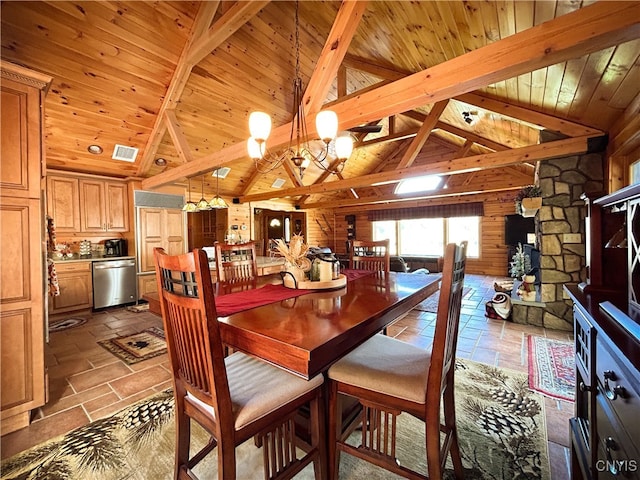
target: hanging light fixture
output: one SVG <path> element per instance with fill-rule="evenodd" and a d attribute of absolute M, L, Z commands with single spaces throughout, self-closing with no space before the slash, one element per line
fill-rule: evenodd
<path fill-rule="evenodd" d="M 189 199 L 185 204 L 182 209 L 182 211 L 189 213 L 197 212 L 198 208 L 195 202 L 191 201 L 190 180 L 190 178 L 188 178 L 188 191 Z"/>
<path fill-rule="evenodd" d="M 337 136 L 338 128 L 338 118 L 335 112 L 327 110 L 319 112 L 316 117 L 316 129 L 319 137 L 324 144 L 322 151 L 317 154 L 313 153 L 308 143 L 308 134 L 303 102 L 303 86 L 300 74 L 299 7 L 296 0 L 295 19 L 295 53 L 296 57 L 295 76 L 293 83 L 294 102 L 290 137 L 288 146 L 282 154 L 275 155 L 267 151 L 266 142 L 271 130 L 271 118 L 267 113 L 255 111 L 249 115 L 249 127 L 251 136 L 247 143 L 248 154 L 255 162 L 257 170 L 261 173 L 266 173 L 278 167 L 288 159 L 298 168 L 302 178 L 305 169 L 313 162 L 319 168 L 333 174 L 341 173 L 353 149 L 353 139 L 349 134 Z M 334 141 L 336 161 L 328 162 L 330 141 Z"/>
<path fill-rule="evenodd" d="M 219 195 L 219 177 L 218 173 L 220 169 L 218 168 L 212 173 L 216 178 L 216 193 L 215 197 L 213 197 L 209 203 L 210 208 L 215 209 L 221 209 L 228 208 L 227 203 Z"/>
<path fill-rule="evenodd" d="M 212 207 L 210 206 L 208 201 L 204 198 L 204 176 L 203 174 L 201 185 L 201 199 L 198 201 L 197 206 L 198 211 L 204 211 L 211 210 Z"/>

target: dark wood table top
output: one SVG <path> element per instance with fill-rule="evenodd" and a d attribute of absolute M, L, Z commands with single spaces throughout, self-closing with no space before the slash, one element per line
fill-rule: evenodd
<path fill-rule="evenodd" d="M 219 317 L 223 341 L 230 346 L 263 359 L 306 378 L 310 378 L 328 369 L 330 365 L 399 317 L 407 313 L 419 303 L 439 289 L 440 274 L 414 274 L 390 272 L 389 274 L 374 274 L 350 281 L 341 289 L 316 292 L 254 308 L 225 317 Z"/>

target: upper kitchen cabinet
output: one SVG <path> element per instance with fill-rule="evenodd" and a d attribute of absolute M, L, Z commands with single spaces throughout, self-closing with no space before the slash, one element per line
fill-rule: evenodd
<path fill-rule="evenodd" d="M 47 203 L 49 216 L 53 217 L 57 232 L 97 234 L 129 232 L 129 205 L 127 183 L 95 177 L 78 177 L 61 174 L 48 175 L 47 183 L 48 193 Z"/>
<path fill-rule="evenodd" d="M 126 184 L 101 180 L 85 179 L 79 180 L 80 195 L 81 231 L 86 233 L 125 232 L 129 231 L 128 222 L 128 197 Z"/>
<path fill-rule="evenodd" d="M 48 213 L 54 220 L 57 232 L 67 232 L 71 233 L 80 231 L 79 187 L 78 178 L 64 177 L 49 175 L 47 178 L 47 207 Z"/>

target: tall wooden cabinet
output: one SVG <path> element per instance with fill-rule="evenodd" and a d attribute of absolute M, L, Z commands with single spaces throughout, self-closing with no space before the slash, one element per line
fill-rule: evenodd
<path fill-rule="evenodd" d="M 46 399 L 46 383 L 44 361 L 45 322 L 45 263 L 43 206 L 41 202 L 42 181 L 44 169 L 42 134 L 44 96 L 51 81 L 50 77 L 0 60 L 1 82 L 1 147 L 2 167 L 0 171 L 0 350 L 2 366 L 0 377 L 0 432 L 5 434 L 27 426 L 30 422 L 30 411 L 44 404 Z"/>

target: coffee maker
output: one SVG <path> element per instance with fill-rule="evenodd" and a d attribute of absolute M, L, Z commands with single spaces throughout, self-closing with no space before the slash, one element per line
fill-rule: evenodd
<path fill-rule="evenodd" d="M 122 239 L 109 239 L 105 241 L 105 251 L 104 255 L 107 257 L 115 257 L 126 256 L 127 254 L 126 240 Z"/>

